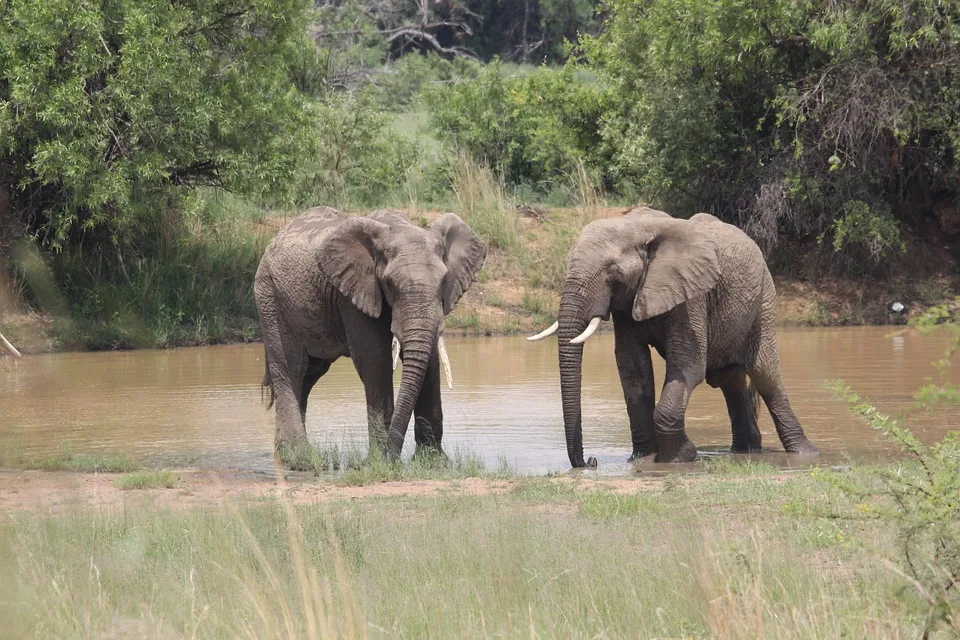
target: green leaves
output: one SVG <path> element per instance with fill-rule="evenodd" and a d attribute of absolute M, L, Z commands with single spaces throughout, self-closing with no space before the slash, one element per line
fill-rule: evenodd
<path fill-rule="evenodd" d="M 102 231 L 126 245 L 151 234 L 172 198 L 197 185 L 212 184 L 255 195 L 284 193 L 292 181 L 309 114 L 287 71 L 292 60 L 313 45 L 307 40 L 305 4 L 302 0 L 194 0 L 183 2 L 119 0 L 103 4 L 11 0 L 6 6 L 0 31 L 0 134 L 3 141 L 0 184 L 10 194 L 12 209 L 53 248 Z"/>

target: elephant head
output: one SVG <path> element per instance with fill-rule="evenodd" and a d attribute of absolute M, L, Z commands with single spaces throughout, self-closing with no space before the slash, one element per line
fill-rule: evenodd
<path fill-rule="evenodd" d="M 595 466 L 593 457 L 585 463 L 583 455 L 581 415 L 581 379 L 582 345 L 596 330 L 602 319 L 607 319 L 611 312 L 629 312 L 634 320 L 641 321 L 666 313 L 681 303 L 705 293 L 715 286 L 720 278 L 718 248 L 701 227 L 657 211 L 640 207 L 618 218 L 599 220 L 586 225 L 570 251 L 566 278 L 561 298 L 557 322 L 545 331 L 528 339 L 537 341 L 557 332 L 559 340 L 559 362 L 565 433 L 568 456 L 573 467 Z"/>
<path fill-rule="evenodd" d="M 485 259 L 486 249 L 474 232 L 455 213 L 445 213 L 424 229 L 411 225 L 391 225 L 369 218 L 352 218 L 339 225 L 321 244 L 319 258 L 321 269 L 339 291 L 360 311 L 373 318 L 379 318 L 387 304 L 391 311 L 391 329 L 403 352 L 404 366 L 392 420 L 388 432 L 387 450 L 391 457 L 398 458 L 403 444 L 403 438 L 435 347 L 441 335 L 443 320 L 474 281 Z"/>

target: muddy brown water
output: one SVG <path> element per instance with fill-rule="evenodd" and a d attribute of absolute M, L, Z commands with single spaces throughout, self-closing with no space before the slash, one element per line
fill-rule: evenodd
<path fill-rule="evenodd" d="M 17 365 L 0 368 L 0 449 L 32 456 L 55 455 L 66 441 L 74 453 L 125 454 L 151 465 L 187 465 L 271 472 L 272 468 L 273 412 L 265 410 L 259 384 L 264 369 L 261 344 L 157 351 L 50 354 L 24 357 Z M 494 468 L 503 460 L 519 472 L 538 473 L 568 470 L 563 433 L 556 342 L 551 340 L 531 344 L 518 337 L 447 339 L 455 381 L 452 392 L 443 387 L 446 451 L 472 451 Z M 783 329 L 779 335 L 784 377 L 793 406 L 811 440 L 822 450 L 817 463 L 838 464 L 895 456 L 896 449 L 850 414 L 824 387 L 824 380 L 842 378 L 886 413 L 897 414 L 912 402 L 912 394 L 934 370 L 929 363 L 941 355 L 945 341 L 910 333 L 894 337 L 889 327 L 833 329 Z M 585 454 L 598 456 L 602 474 L 628 472 L 629 428 L 613 353 L 613 337 L 608 333 L 593 338 L 585 347 L 583 399 Z M 314 441 L 366 448 L 364 391 L 349 359 L 340 359 L 314 389 L 308 409 L 307 433 Z M 687 415 L 688 433 L 704 455 L 719 455 L 730 445 L 730 427 L 721 393 L 702 384 L 693 394 Z M 960 423 L 960 410 L 953 409 L 913 419 L 911 426 L 925 441 L 935 440 Z M 773 450 L 753 457 L 786 467 L 797 463 L 782 453 L 768 413 L 762 408 L 760 423 L 765 446 Z M 663 378 L 663 361 L 653 355 L 658 386 Z M 404 451 L 408 456 L 414 447 L 411 427 Z"/>

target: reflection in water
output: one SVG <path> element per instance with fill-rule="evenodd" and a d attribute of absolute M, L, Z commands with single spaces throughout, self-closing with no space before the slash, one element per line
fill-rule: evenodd
<path fill-rule="evenodd" d="M 28 356 L 10 371 L 0 371 L 0 447 L 18 447 L 27 455 L 51 455 L 67 440 L 75 452 L 123 453 L 155 464 L 180 464 L 193 461 L 208 467 L 266 470 L 272 468 L 273 412 L 264 409 L 259 382 L 263 373 L 263 352 L 261 344 L 175 350 Z M 531 344 L 519 337 L 447 339 L 456 383 L 454 391 L 443 388 L 446 451 L 467 450 L 480 454 L 490 467 L 502 458 L 518 470 L 537 473 L 568 468 L 563 435 L 556 342 L 552 340 Z M 942 354 L 943 341 L 909 334 L 893 339 L 886 328 L 782 330 L 780 344 L 784 378 L 793 405 L 809 438 L 821 449 L 821 463 L 878 457 L 894 451 L 884 440 L 849 414 L 823 387 L 824 380 L 842 378 L 888 413 L 896 414 L 912 402 L 912 393 L 933 370 L 928 363 Z M 584 350 L 583 402 L 585 453 L 597 456 L 604 472 L 623 472 L 630 449 L 629 428 L 613 353 L 612 334 L 592 338 Z M 366 446 L 364 391 L 349 359 L 340 359 L 314 389 L 308 410 L 308 436 L 317 441 Z M 703 453 L 722 451 L 730 445 L 730 427 L 721 393 L 702 384 L 693 395 L 687 414 L 687 432 Z M 958 422 L 958 409 L 921 417 L 912 425 L 923 439 L 937 439 Z M 768 413 L 761 408 L 760 424 L 766 447 L 781 448 Z M 779 464 L 790 464 L 785 455 L 764 453 L 761 458 Z M 654 354 L 655 374 L 661 384 L 664 363 Z M 413 429 L 409 429 L 405 452 L 413 451 Z"/>

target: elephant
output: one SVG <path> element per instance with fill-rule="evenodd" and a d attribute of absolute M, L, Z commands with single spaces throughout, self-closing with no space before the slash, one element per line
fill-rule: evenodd
<path fill-rule="evenodd" d="M 486 247 L 464 221 L 454 213 L 443 214 L 423 229 L 409 222 L 402 214 L 381 210 L 364 217 L 350 217 L 329 207 L 314 207 L 289 222 L 267 246 L 256 273 L 254 291 L 264 343 L 266 367 L 263 384 L 269 391 L 269 406 L 276 405 L 275 448 L 293 447 L 306 442 L 305 423 L 309 391 L 339 357 L 350 356 L 365 388 L 371 453 L 376 449 L 394 461 L 399 459 L 410 418 L 414 413 L 417 448 L 432 448 L 442 454 L 442 412 L 440 394 L 439 359 L 447 360 L 442 340 L 442 321 L 474 281 L 486 258 Z M 392 344 L 395 339 L 405 363 L 395 402 L 393 390 Z"/>
<path fill-rule="evenodd" d="M 0 348 L 2 348 L 2 351 L 6 351 L 8 355 L 14 358 L 20 358 L 21 356 L 20 352 L 0 333 Z"/>
<path fill-rule="evenodd" d="M 685 432 L 684 417 L 690 395 L 703 380 L 724 394 L 732 427 L 732 452 L 749 452 L 761 449 L 761 435 L 757 425 L 757 391 L 772 415 L 778 435 L 787 452 L 814 455 L 818 450 L 807 438 L 790 405 L 781 376 L 775 326 L 775 286 L 758 245 L 741 230 L 703 212 L 686 220 L 646 207 L 637 207 L 618 217 L 598 220 L 586 225 L 570 250 L 556 324 L 527 340 L 539 340 L 556 333 L 558 337 L 563 416 L 568 457 L 573 467 L 597 466 L 595 457 L 584 462 L 581 407 L 581 371 L 583 343 L 595 332 L 601 320 L 613 317 L 615 356 L 629 418 L 632 443 L 631 461 L 682 462 L 695 460 L 698 451 Z M 659 402 L 655 402 L 654 377 L 649 346 L 653 346 L 666 362 L 665 378 Z"/>

